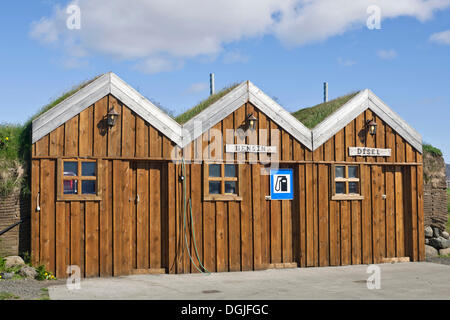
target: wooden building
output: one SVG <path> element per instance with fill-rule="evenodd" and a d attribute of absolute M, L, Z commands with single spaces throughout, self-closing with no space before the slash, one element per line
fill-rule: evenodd
<path fill-rule="evenodd" d="M 142 273 L 171 273 L 244 271 L 270 268 L 328 266 L 380 263 L 387 258 L 408 257 L 413 261 L 424 261 L 422 137 L 369 90 L 362 90 L 311 130 L 304 125 L 249 81 L 243 82 L 206 108 L 199 110 L 184 124 L 180 124 L 163 112 L 114 74 L 108 73 L 98 78 L 38 118 L 33 122 L 32 155 L 32 259 L 34 264 L 43 264 L 58 277 L 65 277 L 68 265 L 78 265 L 84 277 L 107 276 Z M 292 169 L 292 199 L 276 200 L 271 197 L 271 168 Z"/>

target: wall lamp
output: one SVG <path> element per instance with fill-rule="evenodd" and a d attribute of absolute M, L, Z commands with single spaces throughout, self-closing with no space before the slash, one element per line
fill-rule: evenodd
<path fill-rule="evenodd" d="M 367 120 L 366 126 L 368 127 L 369 132 L 371 135 L 375 135 L 377 130 L 377 124 L 374 120 L 374 119 L 370 120 Z"/>
<path fill-rule="evenodd" d="M 253 114 L 249 114 L 247 117 L 246 122 L 247 128 L 253 131 L 256 127 L 256 122 L 257 124 L 258 120 Z"/>
<path fill-rule="evenodd" d="M 117 119 L 119 115 L 120 114 L 115 111 L 114 107 L 108 112 L 107 117 L 107 123 L 109 127 L 113 127 L 116 123 Z"/>

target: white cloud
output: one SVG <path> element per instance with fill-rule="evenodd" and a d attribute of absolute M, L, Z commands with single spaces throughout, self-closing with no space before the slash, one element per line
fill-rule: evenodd
<path fill-rule="evenodd" d="M 324 40 L 356 28 L 365 28 L 368 17 L 367 7 L 375 4 L 381 7 L 382 20 L 402 16 L 408 16 L 424 21 L 432 17 L 434 11 L 450 7 L 450 0 L 265 0 L 217 0 L 213 1 L 195 0 L 136 0 L 132 1 L 114 0 L 79 0 L 70 2 L 80 5 L 81 11 L 81 30 L 69 30 L 66 25 L 66 21 L 69 16 L 61 6 L 55 6 L 52 14 L 32 23 L 30 33 L 31 37 L 43 43 L 58 46 L 68 55 L 77 55 L 102 54 L 116 58 L 134 61 L 139 69 L 152 73 L 176 69 L 182 61 L 196 57 L 216 56 L 223 53 L 225 44 L 234 43 L 244 39 L 273 35 L 289 46 L 298 46 Z M 224 52 L 224 60 L 242 62 L 249 58 L 236 52 Z"/>
<path fill-rule="evenodd" d="M 142 72 L 148 74 L 152 74 L 177 70 L 183 67 L 183 61 L 176 61 L 169 59 L 158 57 L 150 57 L 139 63 L 134 66 L 134 69 Z"/>
<path fill-rule="evenodd" d="M 38 21 L 32 23 L 30 34 L 31 37 L 45 44 L 51 44 L 57 42 L 59 38 L 59 28 L 55 25 L 55 21 L 46 18 L 42 18 Z"/>
<path fill-rule="evenodd" d="M 450 7 L 450 0 L 432 0 L 428 1 L 420 0 L 335 0 L 298 0 L 290 10 L 285 11 L 280 23 L 275 26 L 275 33 L 285 44 L 293 46 L 302 45 L 314 42 L 322 41 L 334 36 L 342 34 L 355 28 L 365 27 L 368 19 L 367 8 L 372 5 L 380 6 L 381 12 L 381 20 L 399 17 L 400 16 L 408 16 L 416 18 L 421 21 L 425 21 L 431 18 L 434 11 L 444 9 Z"/>
<path fill-rule="evenodd" d="M 209 86 L 209 84 L 208 83 L 200 82 L 198 83 L 194 83 L 189 86 L 185 92 L 189 94 L 199 93 L 207 90 Z"/>
<path fill-rule="evenodd" d="M 231 51 L 225 53 L 223 59 L 224 63 L 228 64 L 239 63 L 245 63 L 249 61 L 250 57 L 247 55 L 237 51 Z"/>
<path fill-rule="evenodd" d="M 338 61 L 339 65 L 346 67 L 348 67 L 352 66 L 356 64 L 356 61 L 348 59 L 338 58 Z"/>
<path fill-rule="evenodd" d="M 430 41 L 441 44 L 450 45 L 450 30 L 449 30 L 441 32 L 437 33 L 436 33 L 430 36 Z"/>
<path fill-rule="evenodd" d="M 397 56 L 397 52 L 395 50 L 391 49 L 389 50 L 379 50 L 377 53 L 378 57 L 385 60 L 392 60 L 396 58 Z"/>

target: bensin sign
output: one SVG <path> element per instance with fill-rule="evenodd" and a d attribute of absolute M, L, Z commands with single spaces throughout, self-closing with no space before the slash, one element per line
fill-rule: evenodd
<path fill-rule="evenodd" d="M 364 157 L 364 156 L 385 157 L 390 157 L 391 155 L 391 149 L 370 148 L 362 147 L 350 147 L 349 150 L 349 156 L 360 156 Z"/>
<path fill-rule="evenodd" d="M 278 151 L 277 150 L 276 146 L 251 145 L 239 144 L 240 145 L 231 144 L 227 144 L 226 147 L 226 152 L 229 153 L 243 153 L 247 152 L 252 153 L 275 153 Z"/>

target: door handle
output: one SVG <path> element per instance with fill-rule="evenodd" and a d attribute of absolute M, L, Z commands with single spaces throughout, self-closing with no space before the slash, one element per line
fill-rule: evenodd
<path fill-rule="evenodd" d="M 40 210 L 40 194 L 38 191 L 36 201 L 36 211 L 39 212 L 40 212 L 41 208 Z"/>

